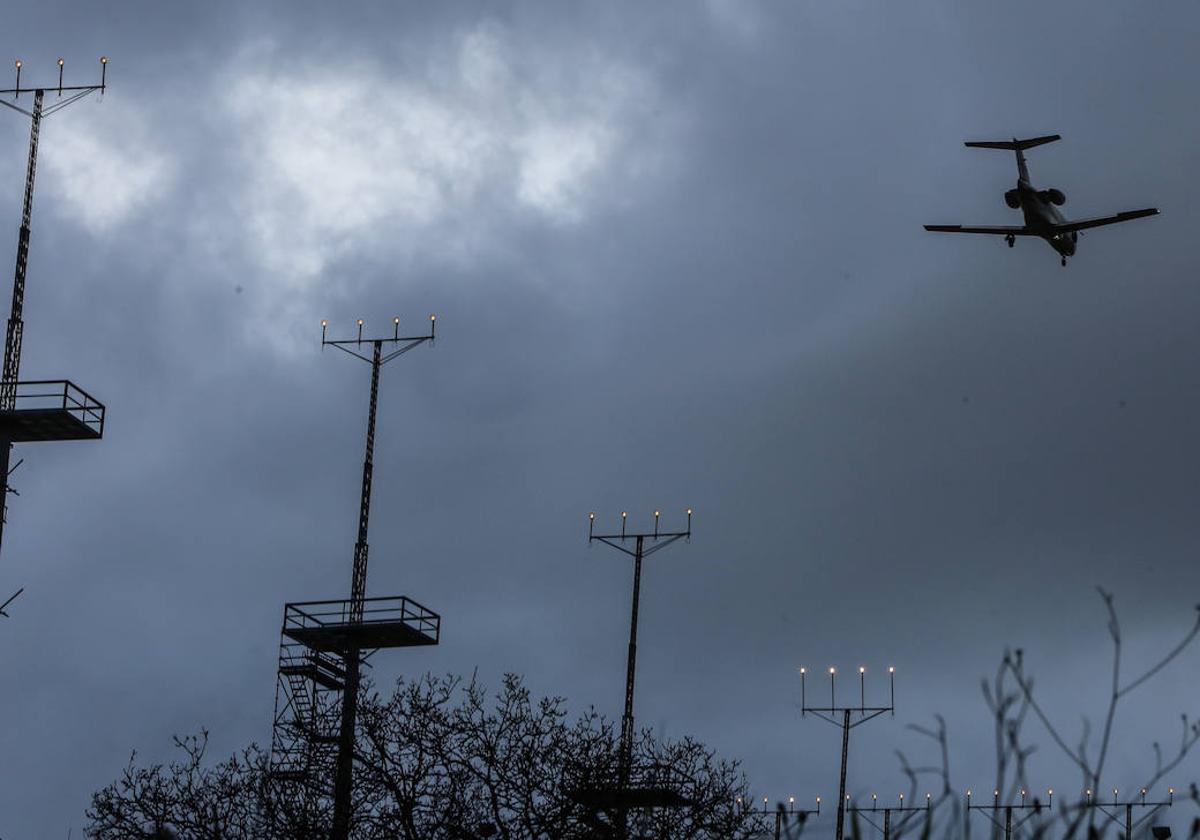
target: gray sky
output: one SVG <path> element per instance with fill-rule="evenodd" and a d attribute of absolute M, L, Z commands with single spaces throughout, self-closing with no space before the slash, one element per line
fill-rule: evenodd
<path fill-rule="evenodd" d="M 991 786 L 990 724 L 977 687 L 1007 645 L 1024 646 L 1048 708 L 1075 739 L 1081 714 L 1100 714 L 1109 653 L 1096 583 L 1117 591 L 1132 672 L 1184 633 L 1199 599 L 1196 338 L 1197 6 L 1137 4 L 709 3 L 270 4 L 28 4 L 8 11 L 1 54 L 26 61 L 25 81 L 50 77 L 61 53 L 71 81 L 90 80 L 99 54 L 110 55 L 110 92 L 46 120 L 35 202 L 22 376 L 71 378 L 110 407 L 103 442 L 21 446 L 0 567 L 0 589 L 27 588 L 1 627 L 0 836 L 62 837 L 136 748 L 144 761 L 170 758 L 172 734 L 210 728 L 214 758 L 252 741 L 269 744 L 280 612 L 285 601 L 347 596 L 368 382 L 368 367 L 319 348 L 319 318 L 340 334 L 439 314 L 439 341 L 385 369 L 380 408 L 368 594 L 408 594 L 444 615 L 442 645 L 376 657 L 382 686 L 402 672 L 523 672 L 534 690 L 620 715 L 631 569 L 617 553 L 586 545 L 586 512 L 673 524 L 696 508 L 694 541 L 657 554 L 644 573 L 636 716 L 672 737 L 690 733 L 742 762 L 754 788 L 773 797 L 836 795 L 837 730 L 799 715 L 797 667 L 897 668 L 897 715 L 855 731 L 850 789 L 900 791 L 895 749 L 923 750 L 904 724 L 947 715 L 956 785 Z M 1014 224 L 1001 196 L 1016 177 L 1011 154 L 963 149 L 962 140 L 1058 133 L 1064 141 L 1029 153 L 1034 181 L 1066 191 L 1068 216 L 1159 206 L 1162 217 L 1088 233 L 1067 270 L 1044 243 L 926 235 L 921 223 Z M 1199 647 L 1122 708 L 1109 786 L 1134 787 L 1152 767 L 1151 741 L 1176 742 L 1179 712 L 1194 708 Z M 0 181 L 15 241 L 28 126 L 13 113 L 0 122 Z M 1036 726 L 1032 784 L 1073 790 L 1078 781 Z M 1178 784 L 1200 777 L 1195 755 L 1175 774 Z"/>

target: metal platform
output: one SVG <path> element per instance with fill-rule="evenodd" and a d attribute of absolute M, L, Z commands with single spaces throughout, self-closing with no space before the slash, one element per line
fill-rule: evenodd
<path fill-rule="evenodd" d="M 623 809 L 683 808 L 693 804 L 691 800 L 669 788 L 659 787 L 631 787 L 624 789 L 617 787 L 608 788 L 598 787 L 572 789 L 569 794 L 575 801 L 595 811 Z"/>
<path fill-rule="evenodd" d="M 0 436 L 13 443 L 23 442 L 97 439 L 102 438 L 106 407 L 68 380 L 35 380 L 16 382 L 16 407 L 11 410 L 0 410 Z"/>
<path fill-rule="evenodd" d="M 341 653 L 351 649 L 365 650 L 439 644 L 440 616 L 405 596 L 364 599 L 362 623 L 350 622 L 350 600 L 299 602 L 286 604 L 282 634 L 314 651 Z"/>
<path fill-rule="evenodd" d="M 670 767 L 659 765 L 634 767 L 627 784 L 622 785 L 615 773 L 603 773 L 584 780 L 567 790 L 568 797 L 594 811 L 670 808 L 681 808 L 693 805 L 693 800 L 682 793 L 693 782 L 686 775 Z"/>

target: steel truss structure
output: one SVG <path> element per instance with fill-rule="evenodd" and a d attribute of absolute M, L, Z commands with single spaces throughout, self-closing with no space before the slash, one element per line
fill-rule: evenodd
<path fill-rule="evenodd" d="M 23 63 L 16 60 L 16 87 L 0 91 L 0 97 L 12 96 L 12 101 L 0 98 L 0 104 L 29 118 L 31 126 L 10 313 L 7 323 L 3 368 L 0 374 L 0 543 L 6 518 L 9 483 L 12 444 L 20 442 L 96 439 L 102 437 L 105 407 L 69 380 L 35 380 L 23 382 L 19 380 L 24 324 L 24 302 L 30 238 L 31 214 L 42 119 L 93 93 L 103 93 L 106 88 L 107 57 L 100 57 L 101 79 L 98 85 L 64 86 L 64 59 L 58 59 L 58 83 L 53 86 L 22 87 L 21 78 Z M 32 104 L 28 109 L 19 104 L 22 94 L 32 95 Z M 46 93 L 54 93 L 57 99 L 46 105 Z"/>
<path fill-rule="evenodd" d="M 627 512 L 621 512 L 621 533 L 599 534 L 595 533 L 595 513 L 589 513 L 589 543 L 599 542 L 633 558 L 633 587 L 624 702 L 616 773 L 599 775 L 576 786 L 569 794 L 595 814 L 605 813 L 610 823 L 605 828 L 621 838 L 627 834 L 627 812 L 632 809 L 684 807 L 692 803 L 680 793 L 687 781 L 669 768 L 634 766 L 632 754 L 634 735 L 633 701 L 636 666 L 636 648 L 642 563 L 644 559 L 682 539 L 690 540 L 693 510 L 688 507 L 686 530 L 674 532 L 659 531 L 660 511 L 654 511 L 654 528 L 652 532 L 634 533 L 627 531 Z"/>
<path fill-rule="evenodd" d="M 399 318 L 395 318 L 393 337 L 366 339 L 362 336 L 363 321 L 358 321 L 358 337 L 348 340 L 328 340 L 326 322 L 322 321 L 322 346 L 332 346 L 371 365 L 371 383 L 357 537 L 354 547 L 350 599 L 343 600 L 287 603 L 281 633 L 270 768 L 274 783 L 295 786 L 295 792 L 322 807 L 332 806 L 332 840 L 346 840 L 351 828 L 355 731 L 361 668 L 374 653 L 385 648 L 437 645 L 440 638 L 440 615 L 405 597 L 366 598 L 368 534 L 380 368 L 386 363 L 433 339 L 436 316 L 430 316 L 428 335 L 404 337 L 399 334 Z M 363 343 L 371 348 L 371 356 L 360 353 Z"/>

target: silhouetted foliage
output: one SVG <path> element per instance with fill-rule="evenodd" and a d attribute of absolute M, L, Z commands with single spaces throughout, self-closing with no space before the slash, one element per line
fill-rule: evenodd
<path fill-rule="evenodd" d="M 612 724 L 592 710 L 569 722 L 562 697 L 534 699 L 518 677 L 509 675 L 492 698 L 475 680 L 431 677 L 399 683 L 390 697 L 369 691 L 361 702 L 358 720 L 354 839 L 457 840 L 488 837 L 565 839 L 608 836 L 608 819 L 591 815 L 567 794 L 576 785 L 611 775 L 616 769 L 617 741 Z M 203 762 L 208 733 L 175 741 L 183 756 L 168 765 L 139 766 L 134 755 L 119 779 L 94 795 L 88 814 L 87 834 L 99 840 L 166 837 L 192 840 L 282 837 L 298 840 L 328 836 L 329 797 L 307 795 L 296 784 L 272 783 L 267 773 L 268 755 L 255 746 L 210 767 Z M 747 792 L 736 763 L 717 759 L 712 752 L 691 738 L 663 744 L 643 730 L 635 741 L 635 764 L 670 766 L 684 786 L 680 792 L 696 804 L 686 809 L 629 813 L 630 836 L 703 840 L 750 837 L 756 828 L 736 813 L 734 801 Z"/>

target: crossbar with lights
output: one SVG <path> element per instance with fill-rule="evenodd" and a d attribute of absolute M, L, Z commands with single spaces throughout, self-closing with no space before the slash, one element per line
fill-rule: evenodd
<path fill-rule="evenodd" d="M 65 58 L 57 59 L 58 78 L 55 85 L 22 86 L 21 78 L 24 62 L 18 59 L 14 62 L 16 75 L 15 87 L 0 90 L 0 96 L 11 95 L 15 101 L 23 94 L 34 94 L 37 116 L 47 116 L 94 92 L 103 93 L 106 89 L 107 56 L 101 56 L 99 60 L 101 67 L 101 79 L 98 84 L 82 85 L 64 85 Z M 31 117 L 35 117 L 35 111 L 25 109 L 11 102 L 0 99 L 0 104 Z M 37 107 L 46 92 L 55 92 L 60 100 L 49 106 Z M 64 92 L 68 97 L 62 99 Z"/>
<path fill-rule="evenodd" d="M 1138 798 L 1126 801 L 1119 801 L 1119 789 L 1114 789 L 1112 802 L 1103 801 L 1093 795 L 1093 791 L 1089 789 L 1085 791 L 1085 800 L 1080 807 L 1097 810 L 1113 822 L 1125 827 L 1125 840 L 1131 840 L 1135 829 L 1151 817 L 1161 808 L 1173 806 L 1173 796 L 1175 791 L 1173 787 L 1168 789 L 1168 799 L 1164 801 L 1147 801 L 1148 790 L 1144 787 L 1140 789 Z M 1150 809 L 1135 821 L 1132 812 L 1136 808 Z M 1123 820 L 1114 813 L 1118 808 L 1123 812 Z"/>
<path fill-rule="evenodd" d="M 879 804 L 877 794 L 871 794 L 871 807 L 847 805 L 846 811 L 861 817 L 882 834 L 883 840 L 890 840 L 892 829 L 891 818 L 893 814 L 901 814 L 900 829 L 904 827 L 914 813 L 925 813 L 928 819 L 932 813 L 932 794 L 926 793 L 924 804 L 920 805 L 905 804 L 905 794 L 899 793 L 897 805 Z M 874 821 L 879 812 L 883 815 L 881 824 Z M 844 795 L 844 803 L 852 803 L 850 795 Z"/>
<path fill-rule="evenodd" d="M 1028 793 L 1026 789 L 1019 789 L 1020 803 L 1000 803 L 1000 790 L 994 789 L 991 803 L 974 803 L 972 799 L 972 790 L 966 790 L 966 809 L 969 816 L 972 811 L 981 813 L 998 829 L 1003 831 L 1004 840 L 1010 840 L 1015 832 L 1028 821 L 1045 813 L 1053 815 L 1053 788 L 1047 789 L 1047 799 L 1044 804 L 1036 795 L 1031 801 L 1027 801 Z"/>
<path fill-rule="evenodd" d="M 368 363 L 385 364 L 414 348 L 426 342 L 435 342 L 436 315 L 432 313 L 429 317 L 429 331 L 427 335 L 400 336 L 400 320 L 398 316 L 393 318 L 394 334 L 389 337 L 363 337 L 364 320 L 360 319 L 356 321 L 358 333 L 354 339 L 331 340 L 327 338 L 328 320 L 322 320 L 322 346 L 332 346 Z M 364 344 L 371 346 L 378 344 L 395 344 L 402 345 L 397 349 L 383 355 L 377 360 L 351 349 L 351 347 L 360 348 Z"/>
<path fill-rule="evenodd" d="M 738 814 L 745 820 L 773 817 L 775 822 L 774 835 L 778 839 L 782 834 L 782 829 L 789 821 L 796 820 L 801 826 L 810 816 L 821 815 L 821 796 L 815 796 L 815 806 L 811 808 L 796 808 L 796 796 L 789 796 L 786 808 L 783 802 L 779 802 L 775 808 L 769 808 L 769 797 L 763 796 L 761 809 L 752 807 L 753 803 L 749 801 L 745 801 L 739 795 L 735 802 Z"/>

